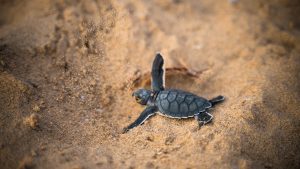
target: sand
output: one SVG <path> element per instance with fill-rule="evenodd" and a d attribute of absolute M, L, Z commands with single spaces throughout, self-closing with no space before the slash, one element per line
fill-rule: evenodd
<path fill-rule="evenodd" d="M 62 168 L 72 169 L 109 168 L 243 168 L 300 168 L 300 73 L 300 3 L 292 0 L 277 0 L 273 1 L 253 0 L 227 1 L 194 0 L 188 1 L 175 0 L 135 1 L 131 0 L 121 1 L 98 0 L 72 1 L 47 0 L 15 1 L 2 0 L 0 10 L 0 168 L 39 168 L 43 169 Z M 218 95 L 225 95 L 226 101 L 210 110 L 214 117 L 213 122 L 199 129 L 194 119 L 181 120 L 171 119 L 156 115 L 140 126 L 122 135 L 122 129 L 133 121 L 144 108 L 136 103 L 131 94 L 135 89 L 143 87 L 149 88 L 151 63 L 157 50 L 161 52 L 165 59 L 166 67 L 166 84 L 168 88 L 177 88 L 189 91 L 206 98 L 212 98 Z M 183 71 L 173 71 L 179 68 Z"/>

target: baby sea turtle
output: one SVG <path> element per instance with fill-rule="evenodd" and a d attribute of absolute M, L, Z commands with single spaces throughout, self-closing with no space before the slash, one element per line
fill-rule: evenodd
<path fill-rule="evenodd" d="M 179 119 L 184 118 L 195 117 L 199 124 L 201 126 L 210 122 L 214 118 L 211 114 L 206 111 L 216 104 L 222 102 L 225 98 L 222 96 L 218 96 L 210 100 L 203 98 L 191 93 L 184 91 L 176 89 L 165 89 L 164 84 L 164 74 L 165 72 L 163 68 L 164 60 L 160 53 L 158 53 L 155 58 L 153 63 L 151 72 L 152 78 L 151 84 L 152 90 L 143 89 L 139 89 L 132 94 L 135 98 L 138 103 L 142 105 L 146 105 L 146 108 L 134 122 L 124 129 L 124 133 L 125 132 L 141 124 L 151 116 L 158 114 L 172 118 L 177 118 Z"/>

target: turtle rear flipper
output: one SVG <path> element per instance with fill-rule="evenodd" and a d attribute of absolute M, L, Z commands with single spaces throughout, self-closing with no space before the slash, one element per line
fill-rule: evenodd
<path fill-rule="evenodd" d="M 212 121 L 213 117 L 214 116 L 207 112 L 202 112 L 200 113 L 199 114 L 195 116 L 195 118 L 198 122 L 199 123 L 199 127 L 200 127 Z"/>
<path fill-rule="evenodd" d="M 221 96 L 218 96 L 208 101 L 213 105 L 211 106 L 213 106 L 225 100 L 225 97 L 220 95 Z"/>
<path fill-rule="evenodd" d="M 150 106 L 146 108 L 134 122 L 127 127 L 123 129 L 123 133 L 125 133 L 129 131 L 131 129 L 135 127 L 144 123 L 144 121 L 145 121 L 151 116 L 155 114 L 157 110 L 157 107 L 153 106 Z"/>

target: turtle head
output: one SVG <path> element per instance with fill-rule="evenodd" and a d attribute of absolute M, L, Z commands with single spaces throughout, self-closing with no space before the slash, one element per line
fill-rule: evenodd
<path fill-rule="evenodd" d="M 136 101 L 138 101 L 136 102 L 142 105 L 146 105 L 151 96 L 151 91 L 149 90 L 143 89 L 139 89 L 137 90 L 134 92 L 133 92 L 132 96 L 134 96 Z"/>

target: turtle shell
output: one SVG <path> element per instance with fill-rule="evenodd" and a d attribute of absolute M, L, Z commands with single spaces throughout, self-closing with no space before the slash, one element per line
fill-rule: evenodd
<path fill-rule="evenodd" d="M 157 97 L 155 103 L 162 114 L 163 115 L 176 118 L 184 118 L 193 117 L 194 115 L 204 111 L 212 106 L 210 102 L 206 99 L 185 91 L 174 89 L 169 89 L 171 90 L 166 90 L 160 91 L 160 92 Z"/>

